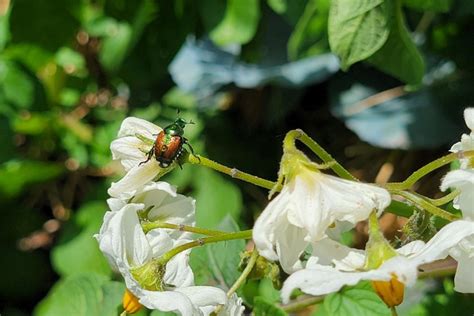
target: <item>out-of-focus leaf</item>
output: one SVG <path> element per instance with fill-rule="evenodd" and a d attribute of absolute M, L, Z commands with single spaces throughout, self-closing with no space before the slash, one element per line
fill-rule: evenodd
<path fill-rule="evenodd" d="M 288 315 L 286 312 L 277 306 L 272 302 L 262 297 L 259 296 L 255 298 L 254 303 L 254 308 L 253 312 L 255 316 L 283 316 Z"/>
<path fill-rule="evenodd" d="M 10 159 L 15 156 L 14 151 L 15 153 L 15 148 L 13 144 L 13 132 L 10 128 L 8 119 L 4 117 L 0 116 L 0 142 L 2 145 L 2 150 L 0 150 L 0 164 Z"/>
<path fill-rule="evenodd" d="M 203 168 L 198 168 L 194 177 L 195 194 L 197 211 L 196 216 L 197 227 L 215 228 L 227 215 L 237 220 L 241 211 L 242 205 L 242 198 L 239 188 L 231 182 L 224 178 L 218 173 L 209 169 Z"/>
<path fill-rule="evenodd" d="M 14 2 L 10 20 L 12 38 L 13 42 L 21 42 L 37 44 L 50 51 L 54 51 L 60 47 L 73 41 L 75 32 L 78 30 L 79 24 L 78 20 L 74 17 L 82 2 L 72 0 L 53 1 L 45 0 L 37 0 L 33 1 L 27 0 L 19 0 Z"/>
<path fill-rule="evenodd" d="M 0 61 L 0 91 L 2 91 L 8 101 L 14 105 L 21 108 L 26 108 L 30 107 L 33 101 L 34 93 L 34 87 L 32 82 L 30 78 L 17 66 L 13 63 L 10 62 Z"/>
<path fill-rule="evenodd" d="M 3 50 L 3 49 L 10 38 L 9 26 L 10 8 L 8 7 L 6 8 L 2 8 L 2 12 L 0 12 L 0 51 Z"/>
<path fill-rule="evenodd" d="M 333 54 L 325 54 L 288 63 L 284 61 L 274 66 L 249 64 L 236 61 L 236 55 L 217 48 L 208 41 L 197 41 L 190 38 L 182 48 L 168 68 L 177 85 L 184 91 L 194 93 L 200 98 L 208 97 L 225 85 L 231 83 L 243 88 L 252 88 L 267 84 L 273 84 L 288 87 L 299 87 L 320 82 L 326 79 L 339 69 L 339 62 Z"/>
<path fill-rule="evenodd" d="M 53 59 L 53 54 L 50 52 L 38 46 L 32 44 L 24 43 L 17 43 L 19 44 L 10 45 L 5 49 L 4 54 L 6 58 L 19 61 L 24 65 L 29 68 L 30 71 L 35 73 L 37 72 Z"/>
<path fill-rule="evenodd" d="M 223 19 L 217 27 L 211 31 L 210 36 L 213 41 L 218 45 L 223 46 L 231 44 L 244 44 L 250 41 L 254 36 L 257 29 L 260 16 L 259 0 L 227 0 L 227 4 L 226 13 Z"/>
<path fill-rule="evenodd" d="M 429 71 L 425 78 L 428 86 L 413 92 L 405 92 L 402 86 L 397 86 L 398 82 L 388 77 L 382 80 L 367 69 L 340 76 L 331 81 L 330 91 L 331 97 L 331 110 L 334 115 L 344 121 L 348 128 L 354 131 L 361 139 L 379 147 L 404 149 L 413 148 L 432 148 L 443 145 L 454 144 L 463 131 L 462 112 L 467 100 L 474 100 L 474 95 L 469 78 L 459 78 L 452 76 L 455 66 L 450 62 L 440 62 Z M 387 91 L 378 103 L 367 107 L 368 98 L 383 91 Z"/>
<path fill-rule="evenodd" d="M 190 263 L 195 274 L 195 279 L 197 284 L 217 284 L 224 288 L 229 288 L 233 284 L 240 274 L 238 267 L 240 260 L 240 252 L 244 250 L 245 244 L 243 240 L 228 241 L 210 244 L 199 248 L 193 249 L 190 256 Z M 218 227 L 219 230 L 232 232 L 236 231 L 240 228 L 229 215 L 222 221 Z"/>
<path fill-rule="evenodd" d="M 328 28 L 329 42 L 332 51 L 341 58 L 341 65 L 343 69 L 347 69 L 353 64 L 369 57 L 381 48 L 388 38 L 390 31 L 390 9 L 387 2 L 382 0 L 333 0 L 330 7 Z"/>
<path fill-rule="evenodd" d="M 281 14 L 285 13 L 287 10 L 288 5 L 288 1 L 286 0 L 267 0 L 267 3 L 276 13 Z"/>
<path fill-rule="evenodd" d="M 50 126 L 51 122 L 51 118 L 44 114 L 40 113 L 36 113 L 32 112 L 27 116 L 17 116 L 12 122 L 12 129 L 16 132 L 22 134 L 34 135 L 38 135 L 42 133 L 46 129 Z"/>
<path fill-rule="evenodd" d="M 75 216 L 73 220 L 68 222 L 65 226 L 57 245 L 52 249 L 51 258 L 53 266 L 58 273 L 64 276 L 80 273 L 94 272 L 108 276 L 112 273 L 106 259 L 99 249 L 98 244 L 93 235 L 98 232 L 101 225 L 104 214 L 107 209 L 105 202 L 99 201 L 85 203 Z"/>
<path fill-rule="evenodd" d="M 452 3 L 452 0 L 403 0 L 403 4 L 408 7 L 417 10 L 424 12 L 422 11 L 448 12 L 450 8 Z"/>
<path fill-rule="evenodd" d="M 120 313 L 121 305 L 121 301 L 125 288 L 123 284 L 118 282 L 109 281 L 107 277 L 93 273 L 71 276 L 57 283 L 50 291 L 47 297 L 38 304 L 34 312 L 35 316 L 60 316 L 64 315 L 87 316 L 115 316 Z"/>
<path fill-rule="evenodd" d="M 64 171 L 64 166 L 53 163 L 51 163 L 29 160 L 25 160 L 23 161 L 10 161 L 0 165 L 0 194 L 3 194 L 7 196 L 13 197 L 21 193 L 21 191 L 31 184 L 46 182 L 51 180 L 61 175 Z"/>
<path fill-rule="evenodd" d="M 295 60 L 302 57 L 306 57 L 320 53 L 325 51 L 328 47 L 327 31 L 328 17 L 330 2 L 327 0 L 309 0 L 304 11 L 297 24 L 288 42 L 288 55 L 291 60 Z"/>
<path fill-rule="evenodd" d="M 373 64 L 381 70 L 409 84 L 415 85 L 420 84 L 424 74 L 425 67 L 423 58 L 412 40 L 404 22 L 403 13 L 398 1 L 394 11 L 394 17 L 391 19 L 392 23 L 390 34 L 387 40 L 380 50 L 370 57 L 369 62 Z"/>
<path fill-rule="evenodd" d="M 92 146 L 91 161 L 95 166 L 102 167 L 109 163 L 111 158 L 110 148 L 110 144 L 114 138 L 115 138 L 120 125 L 119 121 L 110 123 L 96 128 L 94 135 Z"/>
<path fill-rule="evenodd" d="M 56 63 L 63 68 L 65 72 L 69 74 L 82 75 L 86 75 L 86 65 L 84 57 L 78 52 L 66 47 L 63 47 L 56 53 L 55 58 Z"/>
<path fill-rule="evenodd" d="M 343 288 L 340 292 L 328 295 L 315 314 L 315 316 L 341 316 L 345 315 L 364 316 L 388 316 L 392 315 L 390 310 L 373 290 L 370 282 L 361 282 L 356 286 Z"/>

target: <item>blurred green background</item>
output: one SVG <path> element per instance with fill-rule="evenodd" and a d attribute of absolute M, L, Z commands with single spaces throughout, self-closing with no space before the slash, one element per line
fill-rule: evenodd
<path fill-rule="evenodd" d="M 333 42 L 338 31 L 327 27 L 331 2 L 327 0 L 204 0 L 200 1 L 184 0 L 60 0 L 0 0 L 0 274 L 0 315 L 113 315 L 118 311 L 124 287 L 119 277 L 113 274 L 92 237 L 98 230 L 105 212 L 108 186 L 123 174 L 119 164 L 112 162 L 109 147 L 124 117 L 134 115 L 164 126 L 179 116 L 197 123 L 186 128 L 186 135 L 197 152 L 227 165 L 270 179 L 276 179 L 283 137 L 288 130 L 301 127 L 361 179 L 374 182 L 383 165 L 392 165 L 395 171 L 388 175 L 391 181 L 401 180 L 416 168 L 444 153 L 465 129 L 462 119 L 462 108 L 473 104 L 474 6 L 472 0 L 386 0 L 400 9 L 386 44 L 345 71 L 333 52 L 340 53 Z M 230 229 L 249 229 L 267 202 L 266 191 L 199 167 L 186 165 L 168 175 L 165 180 L 197 199 L 197 224 L 204 227 Z M 472 297 L 454 294 L 450 279 L 420 285 L 417 298 L 403 309 L 403 315 L 470 315 L 474 309 Z M 191 257 L 198 284 L 212 283 L 215 275 L 207 270 L 207 257 L 214 252 L 228 253 L 226 259 L 219 258 L 225 285 L 231 285 L 237 274 L 238 253 L 244 246 L 242 241 Z M 271 301 L 279 296 L 267 281 L 249 284 L 243 296 L 250 307 L 254 295 L 262 295 Z M 422 193 L 433 195 L 437 192 L 440 173 L 429 177 L 422 187 Z M 395 233 L 400 224 L 395 222 L 391 228 Z"/>

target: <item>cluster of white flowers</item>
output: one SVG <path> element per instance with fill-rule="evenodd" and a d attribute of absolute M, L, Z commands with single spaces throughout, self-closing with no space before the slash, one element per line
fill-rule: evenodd
<path fill-rule="evenodd" d="M 282 299 L 284 303 L 288 302 L 292 291 L 297 288 L 310 295 L 323 295 L 338 291 L 345 285 L 354 285 L 362 280 L 385 281 L 395 280 L 409 286 L 413 285 L 416 280 L 419 266 L 451 255 L 458 263 L 455 279 L 455 291 L 469 293 L 474 292 L 474 211 L 474 159 L 461 158 L 461 169 L 450 172 L 443 180 L 441 187 L 443 191 L 450 187 L 458 189 L 460 193 L 453 204 L 463 212 L 463 220 L 455 221 L 445 226 L 427 243 L 417 240 L 391 252 L 378 267 L 367 267 L 370 253 L 347 247 L 338 242 L 332 231 L 342 224 L 354 223 L 368 218 L 370 213 L 375 209 L 379 215 L 390 202 L 390 194 L 384 189 L 374 186 L 340 179 L 321 173 L 309 160 L 292 158 L 292 164 L 297 166 L 285 174 L 286 181 L 279 195 L 271 201 L 255 224 L 253 237 L 260 254 L 270 260 L 279 260 L 282 267 L 286 272 L 291 274 L 284 283 L 282 291 Z M 452 152 L 461 152 L 474 149 L 474 108 L 465 109 L 465 120 L 471 131 L 471 135 L 463 135 L 461 142 L 453 145 Z M 300 257 L 304 251 L 310 252 L 310 259 L 302 263 Z"/>
<path fill-rule="evenodd" d="M 103 224 L 99 233 L 95 236 L 99 243 L 99 247 L 108 259 L 111 266 L 123 276 L 128 290 L 137 298 L 140 304 L 150 309 L 177 312 L 183 315 L 210 315 L 218 305 L 224 305 L 218 315 L 241 315 L 244 310 L 241 299 L 234 295 L 228 299 L 225 292 L 221 289 L 209 286 L 195 286 L 193 272 L 188 263 L 190 250 L 181 252 L 168 261 L 164 267 L 156 263 L 156 259 L 176 247 L 192 241 L 190 233 L 178 230 L 158 228 L 145 232 L 142 227 L 143 223 L 158 221 L 170 224 L 195 226 L 195 200 L 176 193 L 176 188 L 165 182 L 153 182 L 157 176 L 167 171 L 160 167 L 154 158 L 142 164 L 147 159 L 147 155 L 161 129 L 156 125 L 140 119 L 131 117 L 123 121 L 117 139 L 110 145 L 114 160 L 118 158 L 128 173 L 119 182 L 113 183 L 109 191 L 111 198 L 107 200 L 110 210 L 105 215 Z"/>
<path fill-rule="evenodd" d="M 463 218 L 445 225 L 428 243 L 419 240 L 411 242 L 398 249 L 393 249 L 379 232 L 376 219 L 391 202 L 390 193 L 382 187 L 342 179 L 322 173 L 319 165 L 312 162 L 296 148 L 286 149 L 281 162 L 279 178 L 283 185 L 279 194 L 271 201 L 257 220 L 253 230 L 253 240 L 260 255 L 271 261 L 279 261 L 282 268 L 289 276 L 284 282 L 281 294 L 283 303 L 288 302 L 293 291 L 298 288 L 311 295 L 323 295 L 338 291 L 345 285 L 354 285 L 363 280 L 371 280 L 380 296 L 385 283 L 399 289 L 402 296 L 384 301 L 390 306 L 398 305 L 403 298 L 403 288 L 415 283 L 420 265 L 445 258 L 450 254 L 458 263 L 455 279 L 455 290 L 464 293 L 474 293 L 474 275 L 471 270 L 474 265 L 474 158 L 462 154 L 474 148 L 474 108 L 465 109 L 465 120 L 472 133 L 463 135 L 461 141 L 450 150 L 460 156 L 460 169 L 449 172 L 442 180 L 441 190 L 454 189 L 460 191 L 453 204 L 462 212 Z M 190 249 L 179 253 L 163 264 L 159 260 L 162 255 L 179 246 L 192 241 L 190 233 L 175 229 L 157 228 L 144 230 L 144 224 L 157 221 L 169 224 L 193 226 L 195 222 L 195 200 L 176 193 L 176 189 L 166 182 L 153 182 L 157 178 L 172 169 L 163 167 L 154 159 L 147 160 L 147 154 L 152 147 L 157 134 L 163 131 L 158 126 L 137 118 L 126 118 L 123 123 L 116 139 L 111 145 L 113 159 L 119 159 L 127 172 L 126 176 L 112 185 L 108 192 L 111 197 L 108 201 L 110 211 L 106 213 L 102 228 L 96 237 L 102 250 L 114 268 L 124 277 L 128 289 L 146 308 L 177 312 L 186 315 L 208 315 L 217 310 L 220 315 L 241 315 L 244 311 L 241 299 L 234 294 L 228 298 L 223 290 L 209 286 L 195 286 L 193 272 L 188 263 Z M 365 251 L 349 248 L 339 242 L 340 232 L 351 228 L 358 222 L 369 218 L 376 225 Z"/>

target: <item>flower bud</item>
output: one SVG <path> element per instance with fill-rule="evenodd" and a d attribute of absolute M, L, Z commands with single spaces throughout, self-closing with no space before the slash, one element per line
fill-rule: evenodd
<path fill-rule="evenodd" d="M 385 302 L 388 307 L 392 307 L 397 306 L 402 303 L 404 296 L 404 288 L 405 288 L 404 284 L 398 281 L 396 277 L 392 277 L 391 281 L 373 281 L 371 282 L 374 289 L 381 299 Z"/>
<path fill-rule="evenodd" d="M 131 293 L 128 289 L 126 289 L 123 298 L 122 303 L 124 310 L 127 314 L 133 314 L 139 311 L 142 307 L 142 306 L 139 302 L 137 297 Z"/>

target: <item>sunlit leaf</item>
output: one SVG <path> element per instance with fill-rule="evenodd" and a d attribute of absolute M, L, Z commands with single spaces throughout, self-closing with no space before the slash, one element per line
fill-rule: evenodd
<path fill-rule="evenodd" d="M 110 281 L 104 276 L 91 273 L 75 275 L 60 281 L 50 290 L 47 297 L 40 302 L 35 310 L 34 315 L 39 316 L 61 316 L 65 315 L 86 316 L 115 316 L 121 313 L 121 301 L 125 288 L 123 284 L 118 282 Z"/>
<path fill-rule="evenodd" d="M 362 316 L 388 316 L 392 315 L 390 310 L 373 290 L 370 282 L 362 282 L 358 285 L 353 287 L 347 287 L 341 290 L 340 292 L 331 294 L 325 297 L 324 302 L 314 315 L 316 316 L 343 316 L 347 315 Z"/>
<path fill-rule="evenodd" d="M 395 7 L 390 34 L 385 44 L 375 54 L 370 57 L 369 62 L 373 63 L 379 69 L 409 84 L 416 85 L 420 83 L 423 77 L 425 69 L 423 58 L 413 41 L 405 25 L 402 9 L 399 4 Z"/>
<path fill-rule="evenodd" d="M 232 44 L 244 44 L 248 42 L 252 39 L 256 32 L 260 16 L 259 0 L 227 0 L 227 4 L 226 13 L 223 19 L 220 23 L 210 34 L 211 39 L 217 44 L 221 46 Z"/>
<path fill-rule="evenodd" d="M 97 233 L 102 223 L 102 219 L 107 208 L 105 202 L 98 201 L 84 204 L 71 221 L 66 224 L 57 245 L 52 249 L 51 258 L 53 266 L 58 273 L 64 276 L 86 272 L 94 272 L 107 276 L 111 274 L 111 270 L 106 259 L 99 249 L 98 244 L 93 235 Z"/>
<path fill-rule="evenodd" d="M 342 68 L 346 69 L 353 64 L 369 57 L 382 47 L 389 35 L 390 30 L 389 9 L 385 1 L 381 0 L 333 0 L 330 7 L 328 31 L 331 50 L 339 56 L 341 60 Z"/>

